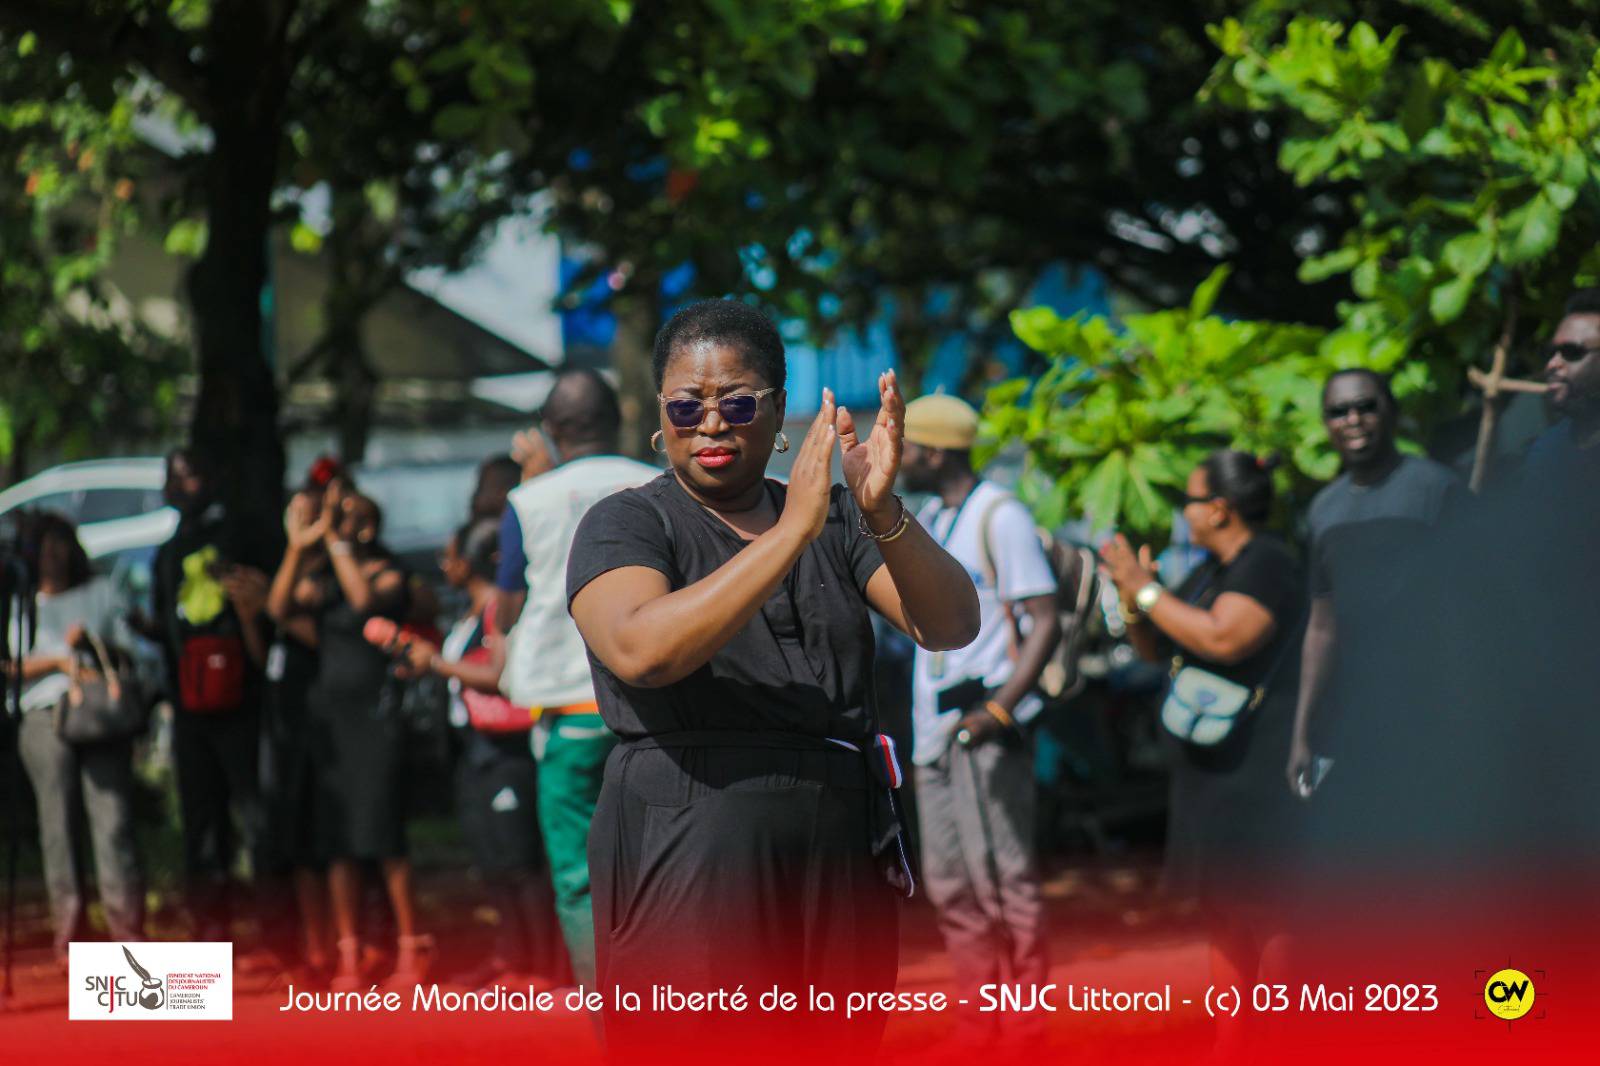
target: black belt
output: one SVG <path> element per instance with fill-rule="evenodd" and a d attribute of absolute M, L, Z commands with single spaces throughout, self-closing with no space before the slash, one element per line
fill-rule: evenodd
<path fill-rule="evenodd" d="M 903 823 L 892 785 L 884 783 L 885 775 L 881 762 L 883 747 L 869 740 L 850 741 L 785 732 L 748 730 L 682 730 L 621 739 L 619 746 L 628 750 L 665 750 L 687 748 L 758 749 L 849 753 L 862 761 L 868 780 L 880 783 L 880 787 L 868 790 L 874 801 L 869 804 L 871 854 L 880 860 L 889 883 L 908 899 L 915 893 L 915 884 Z"/>
<path fill-rule="evenodd" d="M 741 748 L 827 751 L 844 750 L 859 752 L 866 741 L 844 741 L 795 733 L 753 730 L 709 730 L 684 730 L 626 738 L 619 741 L 623 746 L 642 749 L 703 747 L 710 748 Z"/>

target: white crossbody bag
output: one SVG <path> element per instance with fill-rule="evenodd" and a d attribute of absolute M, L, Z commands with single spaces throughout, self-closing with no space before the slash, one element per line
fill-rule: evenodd
<path fill-rule="evenodd" d="M 1241 722 L 1263 702 L 1269 685 L 1298 643 L 1291 632 L 1285 634 L 1283 645 L 1262 680 L 1252 688 L 1230 680 L 1197 666 L 1185 664 L 1181 654 L 1172 658 L 1171 686 L 1160 715 L 1163 726 L 1176 737 L 1198 746 L 1215 746 L 1231 735 Z"/>
<path fill-rule="evenodd" d="M 1165 728 L 1180 739 L 1201 746 L 1214 746 L 1229 736 L 1244 717 L 1259 706 L 1265 695 L 1265 684 L 1252 689 L 1195 666 L 1184 664 L 1181 657 L 1174 657 L 1171 687 L 1161 711 L 1161 720 Z"/>

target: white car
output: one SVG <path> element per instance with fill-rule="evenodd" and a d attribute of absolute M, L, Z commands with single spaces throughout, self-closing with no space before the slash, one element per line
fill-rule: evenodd
<path fill-rule="evenodd" d="M 56 512 L 76 524 L 78 538 L 97 571 L 107 576 L 128 604 L 148 612 L 153 562 L 157 549 L 172 536 L 179 522 L 178 511 L 164 503 L 165 460 L 159 456 L 77 462 L 51 468 L 0 492 L 0 537 L 9 538 L 15 527 L 14 520 L 24 511 Z M 130 649 L 149 692 L 158 692 L 164 672 L 158 647 L 141 639 Z"/>
<path fill-rule="evenodd" d="M 79 539 L 92 561 L 132 550 L 155 548 L 171 538 L 180 519 L 176 510 L 166 505 L 161 497 L 165 478 L 165 460 L 157 456 L 71 463 L 51 468 L 0 492 L 0 524 L 14 512 L 25 510 L 58 512 L 77 526 Z"/>

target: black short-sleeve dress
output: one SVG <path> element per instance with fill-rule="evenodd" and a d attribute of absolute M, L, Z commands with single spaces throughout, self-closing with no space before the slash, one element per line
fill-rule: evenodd
<path fill-rule="evenodd" d="M 406 853 L 406 797 L 404 775 L 405 732 L 396 708 L 383 698 L 391 680 L 392 656 L 364 639 L 363 627 L 370 616 L 354 610 L 330 575 L 326 585 L 327 597 L 317 616 L 319 647 L 316 676 L 307 696 L 308 724 L 314 771 L 314 808 L 316 815 L 316 851 L 324 861 L 377 860 L 403 857 Z M 404 602 L 386 615 L 397 621 L 405 617 Z"/>
<path fill-rule="evenodd" d="M 1232 592 L 1250 597 L 1271 613 L 1276 623 L 1269 643 L 1241 663 L 1217 664 L 1169 642 L 1169 651 L 1190 664 L 1250 688 L 1266 685 L 1263 702 L 1219 744 L 1205 748 L 1166 735 L 1172 750 L 1171 808 L 1169 814 L 1166 878 L 1169 891 L 1197 898 L 1207 909 L 1260 926 L 1278 921 L 1281 901 L 1278 893 L 1300 810 L 1284 779 L 1298 690 L 1298 653 L 1306 611 L 1304 578 L 1286 547 L 1275 537 L 1258 533 L 1228 565 L 1208 559 L 1174 591 L 1183 601 L 1208 609 L 1221 594 Z"/>
<path fill-rule="evenodd" d="M 792 988 L 848 990 L 893 989 L 896 973 L 896 896 L 882 872 L 882 826 L 866 758 L 844 744 L 865 748 L 874 730 L 871 685 L 873 638 L 864 588 L 883 562 L 875 544 L 858 533 L 859 512 L 847 488 L 834 486 L 826 525 L 758 614 L 701 668 L 679 682 L 653 689 L 630 687 L 589 655 L 600 714 L 621 741 L 608 762 L 589 842 L 599 984 L 649 995 L 652 984 L 706 990 Z M 733 558 L 747 543 L 687 495 L 670 471 L 645 485 L 621 491 L 594 506 L 578 528 L 568 568 L 568 602 L 595 578 L 614 569 L 641 565 L 664 573 L 675 590 L 702 580 Z M 607 1050 L 621 1057 L 660 1048 L 662 1039 L 710 1039 L 735 1050 L 747 1038 L 769 1042 L 790 1024 L 810 1048 L 856 1051 L 876 1045 L 882 1026 L 869 1018 L 845 1025 L 842 1015 L 751 1015 L 749 1028 L 724 1013 L 648 1013 L 607 1013 Z M 770 480 L 767 488 L 781 512 L 786 487 Z"/>

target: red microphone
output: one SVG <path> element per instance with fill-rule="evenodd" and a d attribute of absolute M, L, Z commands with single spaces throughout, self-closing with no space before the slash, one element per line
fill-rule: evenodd
<path fill-rule="evenodd" d="M 399 625 L 392 620 L 382 617 L 372 617 L 367 620 L 363 627 L 362 633 L 365 640 L 374 645 L 387 650 L 399 652 L 410 643 L 408 636 L 402 633 Z"/>

